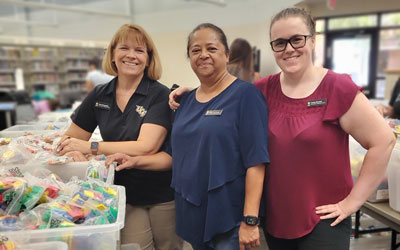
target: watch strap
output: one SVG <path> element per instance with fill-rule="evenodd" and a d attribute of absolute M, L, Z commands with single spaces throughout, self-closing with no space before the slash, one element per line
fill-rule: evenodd
<path fill-rule="evenodd" d="M 91 152 L 93 155 L 97 155 L 98 152 L 99 142 L 91 142 L 91 147 L 90 145 Z"/>
<path fill-rule="evenodd" d="M 254 226 L 258 225 L 260 221 L 259 217 L 255 216 L 251 216 L 249 215 L 247 216 L 243 216 L 243 221 L 248 225 Z"/>

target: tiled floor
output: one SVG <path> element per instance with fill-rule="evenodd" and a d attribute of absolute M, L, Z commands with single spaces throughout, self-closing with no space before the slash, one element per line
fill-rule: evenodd
<path fill-rule="evenodd" d="M 368 237 L 364 236 L 360 238 L 356 239 L 351 239 L 351 241 L 350 250 L 390 250 L 390 244 L 391 238 L 390 233 L 382 233 L 386 235 L 384 236 L 380 236 L 376 234 L 374 235 L 368 235 Z M 254 250 L 268 250 L 268 249 L 267 245 L 263 236 L 262 237 L 261 246 L 257 248 L 254 248 Z M 191 244 L 185 243 L 184 248 L 184 250 L 192 250 L 192 249 L 190 245 Z M 397 242 L 400 242 L 400 238 L 398 235 L 398 239 Z"/>
<path fill-rule="evenodd" d="M 374 236 L 366 238 L 351 239 L 351 243 L 350 250 L 390 250 L 391 236 L 389 235 L 387 236 Z M 398 236 L 398 242 L 400 238 Z"/>

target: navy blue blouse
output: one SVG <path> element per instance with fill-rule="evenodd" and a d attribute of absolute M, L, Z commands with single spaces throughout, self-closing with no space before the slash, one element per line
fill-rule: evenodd
<path fill-rule="evenodd" d="M 221 93 L 206 103 L 200 103 L 195 99 L 195 89 L 182 97 L 180 108 L 176 111 L 171 141 L 173 164 L 173 176 L 171 186 L 175 189 L 176 211 L 176 228 L 177 234 L 187 241 L 194 244 L 202 244 L 209 241 L 217 234 L 227 232 L 240 223 L 242 219 L 245 194 L 245 177 L 247 168 L 263 163 L 269 163 L 269 157 L 267 149 L 268 126 L 268 111 L 264 96 L 254 85 L 237 79 Z"/>

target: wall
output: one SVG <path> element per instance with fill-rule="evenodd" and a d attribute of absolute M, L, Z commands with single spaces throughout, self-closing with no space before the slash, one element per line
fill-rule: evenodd
<path fill-rule="evenodd" d="M 268 43 L 269 41 L 269 21 L 272 15 L 281 9 L 292 5 L 296 2 L 288 0 L 276 2 L 272 5 L 267 1 L 261 0 L 249 1 L 245 6 L 238 4 L 232 4 L 224 8 L 213 7 L 202 10 L 193 10 L 177 11 L 173 13 L 155 13 L 151 15 L 139 15 L 134 18 L 136 22 L 143 25 L 151 34 L 159 50 L 164 70 L 163 76 L 161 80 L 163 83 L 169 86 L 175 83 L 182 85 L 186 85 L 195 87 L 199 84 L 198 80 L 190 68 L 190 64 L 186 56 L 186 42 L 187 36 L 194 27 L 200 23 L 205 22 L 211 22 L 221 27 L 227 35 L 228 43 L 239 37 L 247 39 L 251 45 L 256 47 L 261 50 L 261 70 L 260 75 L 264 76 L 280 71 L 276 65 Z M 172 26 L 178 31 L 170 31 Z M 171 15 L 179 18 L 171 19 Z"/>
<path fill-rule="evenodd" d="M 191 69 L 189 60 L 186 55 L 187 37 L 189 31 L 162 33 L 157 33 L 152 36 L 159 50 L 163 68 L 163 75 L 160 81 L 169 86 L 175 83 L 182 85 L 186 85 L 194 87 L 199 85 L 199 83 L 197 78 Z M 228 43 L 239 37 L 244 37 L 250 42 L 252 46 L 255 46 L 261 50 L 261 70 L 260 75 L 263 76 L 278 72 L 279 70 L 274 61 L 273 56 L 268 43 L 269 39 L 268 32 L 269 28 L 266 21 L 262 23 L 223 27 L 225 33 L 228 39 Z"/>

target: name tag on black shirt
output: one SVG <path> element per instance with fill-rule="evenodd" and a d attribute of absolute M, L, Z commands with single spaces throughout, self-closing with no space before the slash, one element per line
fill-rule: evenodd
<path fill-rule="evenodd" d="M 96 102 L 95 104 L 95 108 L 98 108 L 104 110 L 110 110 L 110 106 L 106 103 Z"/>
<path fill-rule="evenodd" d="M 223 110 L 222 109 L 220 110 L 207 110 L 205 115 L 208 116 L 220 116 L 222 114 Z"/>
<path fill-rule="evenodd" d="M 320 99 L 316 100 L 313 100 L 307 101 L 307 107 L 314 107 L 323 106 L 327 105 L 327 99 Z"/>

